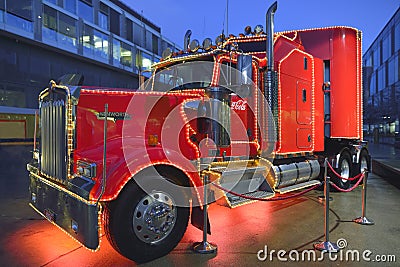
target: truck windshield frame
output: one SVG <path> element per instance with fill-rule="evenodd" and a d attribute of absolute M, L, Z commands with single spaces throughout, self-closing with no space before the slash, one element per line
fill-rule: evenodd
<path fill-rule="evenodd" d="M 180 61 L 162 68 L 156 69 L 155 73 L 145 82 L 141 89 L 141 90 L 146 91 L 169 92 L 167 91 L 202 89 L 209 87 L 212 83 L 214 66 L 215 63 L 212 58 L 207 58 L 202 61 Z"/>

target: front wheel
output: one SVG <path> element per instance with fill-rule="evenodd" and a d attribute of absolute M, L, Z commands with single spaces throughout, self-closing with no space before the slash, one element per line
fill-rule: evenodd
<path fill-rule="evenodd" d="M 351 177 L 352 171 L 352 163 L 350 154 L 346 151 L 345 151 L 341 153 L 339 160 L 339 166 L 336 170 L 337 172 L 342 178 L 338 177 L 333 173 L 329 174 L 331 175 L 331 180 L 339 187 L 343 189 L 348 189 L 352 183 L 347 179 Z M 344 178 L 346 179 L 341 179 Z"/>
<path fill-rule="evenodd" d="M 177 196 L 175 192 L 167 192 L 161 188 L 154 188 L 153 192 L 145 193 L 133 180 L 121 193 L 118 199 L 106 205 L 105 214 L 105 229 L 108 240 L 117 251 L 124 256 L 138 263 L 150 261 L 168 254 L 179 242 L 185 233 L 188 223 L 189 213 L 189 205 L 182 207 L 177 207 L 175 199 L 186 197 L 181 195 Z"/>

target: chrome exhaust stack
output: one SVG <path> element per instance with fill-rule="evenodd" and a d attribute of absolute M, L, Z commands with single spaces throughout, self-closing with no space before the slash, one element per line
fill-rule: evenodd
<path fill-rule="evenodd" d="M 267 71 L 274 71 L 274 16 L 277 9 L 277 1 L 275 1 L 269 8 L 266 14 L 266 21 L 267 41 L 266 47 L 267 67 Z"/>
<path fill-rule="evenodd" d="M 275 1 L 269 8 L 266 14 L 266 29 L 267 33 L 266 42 L 266 50 L 267 68 L 265 74 L 265 96 L 271 108 L 272 113 L 275 123 L 276 138 L 279 136 L 278 128 L 279 130 L 278 119 L 278 75 L 274 68 L 274 16 L 277 9 L 277 2 Z"/>

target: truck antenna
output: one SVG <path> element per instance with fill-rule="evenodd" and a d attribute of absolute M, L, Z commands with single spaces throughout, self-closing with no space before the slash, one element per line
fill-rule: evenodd
<path fill-rule="evenodd" d="M 226 0 L 226 5 L 224 17 L 222 25 L 222 35 L 224 35 L 225 25 L 225 20 L 226 22 L 226 32 L 228 36 L 228 15 L 229 9 L 228 11 L 229 4 L 229 0 Z"/>

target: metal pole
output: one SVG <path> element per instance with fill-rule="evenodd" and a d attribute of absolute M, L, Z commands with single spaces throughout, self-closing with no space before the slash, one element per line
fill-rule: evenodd
<path fill-rule="evenodd" d="M 329 252 L 338 252 L 339 248 L 336 244 L 329 241 L 329 200 L 330 182 L 330 178 L 327 174 L 327 159 L 325 158 L 324 166 L 325 168 L 324 176 L 325 178 L 324 191 L 325 199 L 324 208 L 325 206 L 324 213 L 324 217 L 325 221 L 324 222 L 325 226 L 324 233 L 325 237 L 325 241 L 323 242 L 318 243 L 314 244 L 314 248 L 320 251 Z"/>
<path fill-rule="evenodd" d="M 207 201 L 208 189 L 207 191 L 208 181 L 208 175 L 203 176 L 204 196 L 203 201 L 204 199 L 203 208 L 203 241 L 199 242 L 195 242 L 192 247 L 192 248 L 195 252 L 203 254 L 207 254 L 216 253 L 217 251 L 217 246 L 214 244 L 209 243 L 207 240 L 207 230 L 208 232 L 207 225 L 208 220 L 207 217 L 207 208 L 208 206 Z"/>
<path fill-rule="evenodd" d="M 324 212 L 325 216 L 325 242 L 329 242 L 329 198 L 330 182 L 330 178 L 329 176 L 325 176 L 325 185 L 324 189 L 325 201 L 325 208 Z"/>
<path fill-rule="evenodd" d="M 368 219 L 366 216 L 366 207 L 367 189 L 367 185 L 368 171 L 366 170 L 364 170 L 363 184 L 362 189 L 362 216 L 357 218 L 353 220 L 353 222 L 364 225 L 373 225 L 374 223 L 373 221 Z"/>
<path fill-rule="evenodd" d="M 35 109 L 35 113 L 34 126 L 34 153 L 36 150 L 36 146 L 37 130 L 37 112 Z"/>
<path fill-rule="evenodd" d="M 101 192 L 96 204 L 98 204 L 105 191 L 106 181 L 106 162 L 107 144 L 107 129 L 108 111 L 108 103 L 106 103 L 105 106 L 104 124 L 103 127 L 103 160 L 102 183 Z"/>
<path fill-rule="evenodd" d="M 204 197 L 203 214 L 203 242 L 207 242 L 207 234 L 208 228 L 207 230 L 208 212 L 207 214 L 208 207 L 208 203 L 207 205 L 208 199 L 207 189 L 208 183 L 208 175 L 205 175 L 204 178 Z"/>

